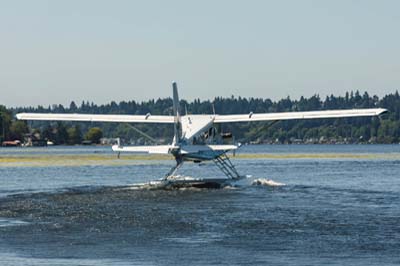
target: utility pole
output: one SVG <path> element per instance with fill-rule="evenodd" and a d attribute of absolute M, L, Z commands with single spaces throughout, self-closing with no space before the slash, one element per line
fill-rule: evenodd
<path fill-rule="evenodd" d="M 0 112 L 0 116 L 2 123 L 2 135 L 1 142 L 4 140 L 5 136 L 5 128 L 4 117 L 3 112 Z"/>

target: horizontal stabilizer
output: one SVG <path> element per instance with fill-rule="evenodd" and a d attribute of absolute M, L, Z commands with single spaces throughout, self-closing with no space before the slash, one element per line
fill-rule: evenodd
<path fill-rule="evenodd" d="M 238 146 L 234 145 L 207 145 L 211 150 L 216 151 L 225 151 L 234 150 L 238 149 Z"/>
<path fill-rule="evenodd" d="M 145 146 L 122 146 L 114 145 L 113 147 L 112 145 L 112 150 L 116 152 L 126 152 L 139 153 L 160 154 L 169 154 L 172 150 L 176 149 L 180 148 L 179 147 L 171 145 L 165 145 Z"/>
<path fill-rule="evenodd" d="M 181 153 L 184 154 L 200 152 L 215 151 L 222 151 L 226 152 L 238 149 L 238 146 L 234 145 L 183 145 L 181 148 Z"/>

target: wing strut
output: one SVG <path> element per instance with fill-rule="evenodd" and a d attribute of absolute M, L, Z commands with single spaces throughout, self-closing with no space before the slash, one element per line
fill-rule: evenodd
<path fill-rule="evenodd" d="M 161 144 L 158 141 L 144 132 L 136 127 L 130 124 L 127 124 L 128 126 L 141 135 L 147 138 L 153 142 L 157 144 Z"/>
<path fill-rule="evenodd" d="M 268 129 L 277 123 L 281 121 L 282 120 L 277 120 L 273 121 L 267 125 L 265 126 L 264 127 L 265 130 Z"/>

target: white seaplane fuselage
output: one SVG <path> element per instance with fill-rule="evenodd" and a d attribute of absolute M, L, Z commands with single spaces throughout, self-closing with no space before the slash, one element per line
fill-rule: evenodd
<path fill-rule="evenodd" d="M 232 144 L 228 145 L 221 144 L 221 141 L 214 127 L 214 120 L 215 116 L 211 115 L 186 115 L 181 117 L 181 132 L 179 141 L 173 140 L 172 144 L 168 145 L 142 146 L 125 147 L 119 145 L 115 145 L 111 148 L 117 152 L 147 152 L 151 154 L 173 154 L 176 158 L 180 158 L 184 161 L 191 161 L 198 162 L 210 160 L 213 160 L 225 153 L 231 151 L 238 149 L 239 145 Z"/>

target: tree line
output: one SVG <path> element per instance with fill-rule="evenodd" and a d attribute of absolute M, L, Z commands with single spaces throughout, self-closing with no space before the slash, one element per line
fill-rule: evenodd
<path fill-rule="evenodd" d="M 43 124 L 42 126 L 34 127 L 30 127 L 27 121 L 23 121 L 14 119 L 13 111 L 8 109 L 4 106 L 0 105 L 0 144 L 4 141 L 14 141 L 16 140 L 23 141 L 28 138 L 32 138 L 37 140 L 50 141 L 55 144 L 60 145 L 72 145 L 81 144 L 86 141 L 88 143 L 99 143 L 103 135 L 101 128 L 95 127 L 88 128 L 85 134 L 81 129 L 80 125 L 67 125 L 60 122 Z"/>
<path fill-rule="evenodd" d="M 400 97 L 398 91 L 386 95 L 381 98 L 375 95 L 371 96 L 366 92 L 352 91 L 342 96 L 331 95 L 321 99 L 319 95 L 315 95 L 294 100 L 289 97 L 276 101 L 260 98 L 226 97 L 217 97 L 212 100 L 203 100 L 197 99 L 190 101 L 181 100 L 181 113 L 196 114 L 209 114 L 215 112 L 219 114 L 262 113 L 340 109 L 363 108 L 376 108 L 380 107 L 388 109 L 389 113 L 379 118 L 377 117 L 305 120 L 282 121 L 272 125 L 268 122 L 239 123 L 225 124 L 217 129 L 222 132 L 230 132 L 235 136 L 237 141 L 245 142 L 272 143 L 298 143 L 309 142 L 316 143 L 400 143 Z M 172 98 L 166 98 L 139 102 L 135 101 L 122 101 L 118 103 L 113 101 L 107 104 L 99 105 L 85 101 L 79 105 L 73 102 L 68 106 L 58 105 L 31 107 L 9 108 L 0 105 L 1 135 L 2 140 L 19 138 L 28 132 L 36 131 L 46 138 L 58 144 L 74 144 L 79 143 L 86 137 L 81 132 L 88 132 L 92 128 L 99 128 L 103 136 L 111 138 L 120 137 L 127 142 L 136 144 L 148 141 L 134 129 L 127 124 L 109 123 L 50 122 L 38 121 L 27 122 L 14 120 L 13 115 L 19 112 L 79 113 L 108 114 L 123 114 L 144 115 L 149 113 L 153 115 L 172 115 Z M 136 128 L 165 143 L 170 142 L 173 135 L 173 127 L 169 125 L 157 125 L 157 130 L 154 130 L 154 125 L 144 124 L 136 124 Z"/>

